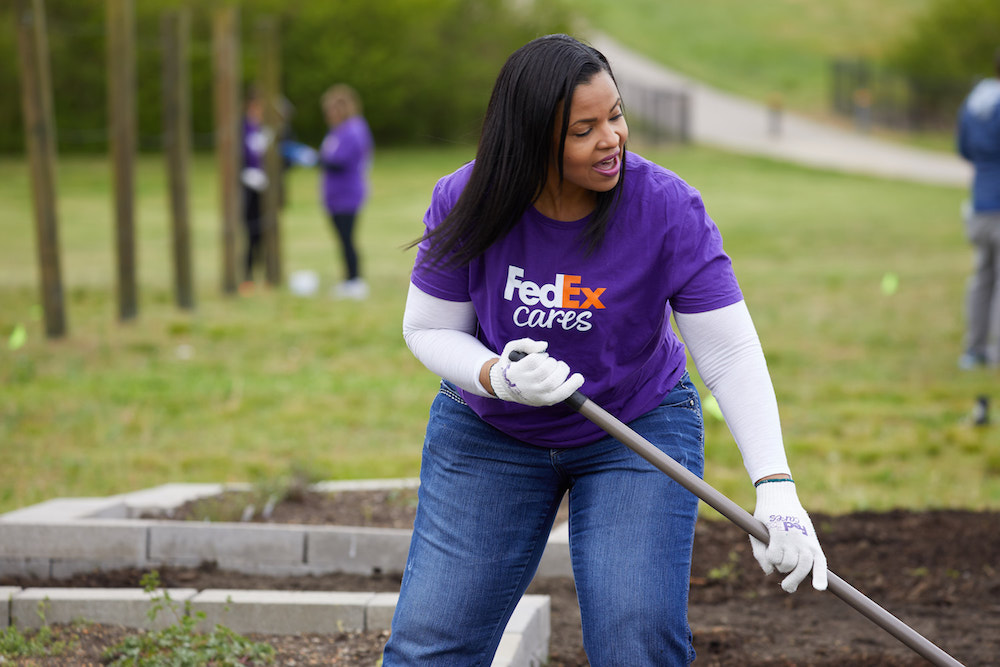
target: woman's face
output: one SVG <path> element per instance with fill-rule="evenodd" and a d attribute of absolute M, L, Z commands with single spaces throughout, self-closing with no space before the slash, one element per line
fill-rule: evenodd
<path fill-rule="evenodd" d="M 335 97 L 324 101 L 323 106 L 324 115 L 328 126 L 335 127 L 341 124 L 348 116 L 347 104 L 340 98 Z"/>
<path fill-rule="evenodd" d="M 563 156 L 563 181 L 561 185 L 562 195 L 566 196 L 575 188 L 595 192 L 605 192 L 611 190 L 621 178 L 622 153 L 628 137 L 628 128 L 623 115 L 622 104 L 617 87 L 609 74 L 602 71 L 592 77 L 589 82 L 578 85 L 574 90 Z M 557 151 L 561 128 L 562 112 L 557 113 L 553 150 Z"/>

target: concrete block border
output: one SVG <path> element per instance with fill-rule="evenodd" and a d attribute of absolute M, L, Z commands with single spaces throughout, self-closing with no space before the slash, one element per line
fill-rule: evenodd
<path fill-rule="evenodd" d="M 379 631 L 388 629 L 398 595 L 382 593 L 211 589 L 200 591 L 193 589 L 166 589 L 177 610 L 183 610 L 185 602 L 189 602 L 192 613 L 204 612 L 205 618 L 197 629 L 208 632 L 219 623 L 240 634 L 322 634 L 332 631 Z M 9 624 L 24 630 L 38 629 L 43 622 L 37 611 L 43 604 L 45 623 L 70 623 L 79 620 L 146 630 L 161 629 L 177 621 L 169 611 L 163 611 L 151 622 L 147 615 L 151 602 L 150 594 L 141 589 L 0 588 L 7 604 L 0 606 L 6 613 L 9 605 Z M 550 634 L 550 601 L 548 596 L 527 595 L 519 602 L 501 640 L 491 667 L 532 667 L 547 662 Z"/>
<path fill-rule="evenodd" d="M 190 566 L 212 561 L 221 569 L 257 574 L 294 575 L 342 572 L 360 574 L 403 571 L 411 531 L 357 527 L 232 523 L 202 523 L 138 518 L 150 515 L 168 516 L 183 503 L 249 485 L 193 484 L 170 484 L 107 498 L 58 498 L 0 516 L 0 573 L 59 579 L 81 572 L 132 567 L 151 569 L 164 566 Z M 324 633 L 332 629 L 388 630 L 398 595 L 393 593 L 169 589 L 170 598 L 182 608 L 186 600 L 194 611 L 205 612 L 208 624 L 220 623 L 240 633 Z M 148 628 L 149 594 L 140 589 L 0 588 L 0 628 L 13 624 L 26 629 L 39 626 L 38 604 L 44 604 L 46 623 L 61 623 L 84 618 L 90 621 Z M 526 596 L 520 601 L 502 639 L 492 667 L 533 667 L 547 662 L 550 631 L 550 604 L 548 596 Z M 539 568 L 540 576 L 571 576 L 565 524 L 554 529 Z M 314 485 L 320 492 L 417 487 L 418 479 L 331 481 Z M 161 612 L 156 623 L 165 625 L 175 621 L 169 612 Z"/>
<path fill-rule="evenodd" d="M 103 498 L 58 498 L 0 516 L 0 574 L 31 574 L 48 578 L 64 578 L 80 572 L 125 567 L 195 566 L 212 561 L 221 569 L 252 574 L 299 575 L 334 573 L 371 574 L 403 571 L 411 532 L 405 529 L 219 522 L 215 523 L 185 522 L 138 518 L 152 514 L 168 516 L 183 503 L 248 485 L 194 484 L 168 484 L 136 492 Z M 541 576 L 572 576 L 568 546 L 568 532 L 564 524 L 553 531 L 538 570 Z M 388 488 L 415 488 L 419 482 L 414 478 L 389 480 L 328 481 L 315 485 L 316 490 L 327 491 Z"/>

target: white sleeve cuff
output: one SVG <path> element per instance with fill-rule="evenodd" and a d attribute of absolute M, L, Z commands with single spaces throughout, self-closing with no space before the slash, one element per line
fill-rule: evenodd
<path fill-rule="evenodd" d="M 776 398 L 759 339 L 744 300 L 726 307 L 697 314 L 674 313 L 677 327 L 706 386 L 717 400 L 732 434 L 739 448 L 749 476 L 754 481 L 766 476 L 781 473 L 790 474 L 783 442 Z"/>
<path fill-rule="evenodd" d="M 471 302 L 454 302 L 431 296 L 410 283 L 403 319 L 403 334 L 405 342 L 416 358 L 434 373 L 461 388 L 483 397 L 493 397 L 482 385 L 479 380 L 480 372 L 484 364 L 491 359 L 497 358 L 498 354 L 485 346 L 474 335 L 478 325 L 475 311 Z"/>

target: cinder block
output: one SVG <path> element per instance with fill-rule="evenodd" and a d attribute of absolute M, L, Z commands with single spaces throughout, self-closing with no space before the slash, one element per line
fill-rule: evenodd
<path fill-rule="evenodd" d="M 36 523 L 63 522 L 88 517 L 94 514 L 106 514 L 107 518 L 125 518 L 125 507 L 121 502 L 113 498 L 56 498 L 0 515 L 0 522 L 21 522 Z"/>
<path fill-rule="evenodd" d="M 261 524 L 213 523 L 166 521 L 151 521 L 149 543 L 149 560 L 178 564 L 194 565 L 206 561 L 241 561 L 261 563 L 299 565 L 304 563 L 306 533 L 303 527 Z"/>
<path fill-rule="evenodd" d="M 540 561 L 536 574 L 539 577 L 572 577 L 573 575 L 569 546 L 568 542 L 550 539 L 547 544 Z"/>
<path fill-rule="evenodd" d="M 6 587 L 0 586 L 0 632 L 10 625 L 10 615 L 13 596 L 23 590 L 19 587 Z"/>
<path fill-rule="evenodd" d="M 239 633 L 285 634 L 308 633 L 328 633 L 341 630 L 363 630 L 365 626 L 365 610 L 375 593 L 359 593 L 303 591 L 239 590 L 210 589 L 200 592 L 192 601 L 192 612 L 205 612 L 206 630 L 219 624 Z"/>
<path fill-rule="evenodd" d="M 85 520 L 33 524 L 14 522 L 0 522 L 0 557 L 15 558 L 53 558 L 94 560 L 115 559 L 140 562 L 146 559 L 147 525 L 143 522 L 128 520 Z"/>
<path fill-rule="evenodd" d="M 544 665 L 548 659 L 551 627 L 550 614 L 550 600 L 549 596 L 526 595 L 519 602 L 505 630 L 491 667 L 533 667 Z"/>
<path fill-rule="evenodd" d="M 190 483 L 169 483 L 162 485 L 118 496 L 127 508 L 129 518 L 138 518 L 147 513 L 161 515 L 172 516 L 173 510 L 190 501 L 217 495 L 227 490 L 243 490 L 251 487 L 246 484 L 229 485 L 206 483 L 202 484 Z"/>
<path fill-rule="evenodd" d="M 313 490 L 323 493 L 332 493 L 343 491 L 400 489 L 414 489 L 419 487 L 419 478 L 413 477 L 411 478 L 352 480 L 329 480 L 316 483 L 311 486 Z"/>
<path fill-rule="evenodd" d="M 17 576 L 36 577 L 42 579 L 49 579 L 51 575 L 51 560 L 47 558 L 10 558 L 0 557 L 0 576 Z"/>
<path fill-rule="evenodd" d="M 38 629 L 44 621 L 39 615 L 41 604 L 45 623 L 69 623 L 78 620 L 136 628 L 159 629 L 176 623 L 178 618 L 167 609 L 161 610 L 152 622 L 147 615 L 153 605 L 151 594 L 140 588 L 115 589 L 75 588 L 30 588 L 17 593 L 12 600 L 11 611 L 12 623 L 22 629 Z M 178 614 L 184 615 L 184 602 L 197 594 L 196 589 L 166 589 Z"/>
<path fill-rule="evenodd" d="M 391 629 L 391 623 L 399 595 L 398 593 L 376 593 L 369 603 L 367 608 L 366 617 L 366 629 L 370 631 L 378 631 Z"/>
<path fill-rule="evenodd" d="M 310 528 L 307 537 L 307 552 L 306 561 L 310 566 L 326 568 L 332 571 L 361 574 L 403 572 L 405 567 L 409 546 L 411 531 L 406 529 L 323 526 Z"/>

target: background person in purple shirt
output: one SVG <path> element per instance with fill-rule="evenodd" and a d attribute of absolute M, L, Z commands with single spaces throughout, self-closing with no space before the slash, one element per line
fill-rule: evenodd
<path fill-rule="evenodd" d="M 628 131 L 620 96 L 607 59 L 593 48 L 563 34 L 532 41 L 511 55 L 499 73 L 488 107 L 475 160 L 437 182 L 426 214 L 403 319 L 403 336 L 416 357 L 443 380 L 432 405 L 422 455 L 417 517 L 383 665 L 488 665 L 516 604 L 532 580 L 562 498 L 568 493 L 570 548 L 588 658 L 593 665 L 681 665 L 695 659 L 686 610 L 698 498 L 561 402 L 578 388 L 695 474 L 703 475 L 704 435 L 699 395 L 686 370 L 685 344 L 725 415 L 758 493 L 755 515 L 769 527 L 770 546 L 752 540 L 754 554 L 764 570 L 786 573 L 781 586 L 792 593 L 811 571 L 815 588 L 826 588 L 826 561 L 808 516 L 798 499 L 784 451 L 775 396 L 759 341 L 720 236 L 697 191 L 673 173 L 626 150 Z M 513 363 L 508 357 L 515 349 L 528 355 Z M 671 329 L 672 312 L 684 342 Z"/>
<path fill-rule="evenodd" d="M 272 138 L 270 132 L 263 124 L 263 102 L 254 87 L 249 87 L 246 92 L 243 125 L 243 138 L 241 179 L 243 195 L 243 217 L 245 236 L 244 275 L 240 287 L 240 292 L 247 293 L 252 292 L 254 285 L 253 268 L 262 261 L 263 234 L 262 221 L 262 195 L 267 188 L 269 179 L 264 168 L 264 159 L 269 144 Z"/>
<path fill-rule="evenodd" d="M 333 295 L 339 298 L 365 299 L 369 288 L 360 274 L 359 259 L 354 237 L 358 215 L 367 197 L 369 188 L 368 180 L 374 147 L 373 139 L 367 123 L 361 114 L 361 103 L 357 91 L 345 84 L 337 84 L 328 89 L 322 97 L 321 104 L 329 129 L 319 150 L 319 165 L 322 171 L 321 180 L 322 201 L 341 245 L 346 273 L 345 280 L 334 286 Z"/>

